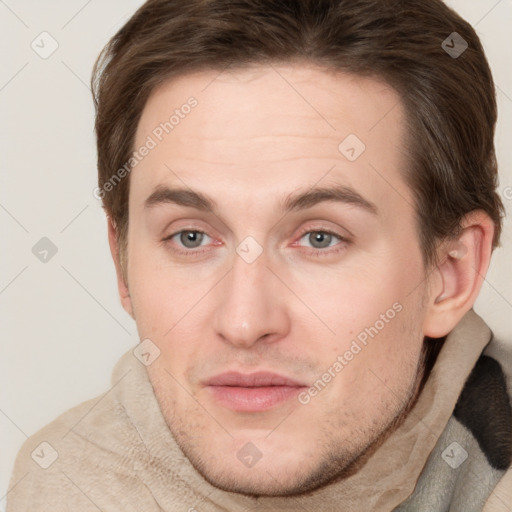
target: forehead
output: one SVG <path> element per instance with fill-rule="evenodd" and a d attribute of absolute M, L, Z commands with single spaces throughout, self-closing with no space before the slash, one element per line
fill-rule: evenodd
<path fill-rule="evenodd" d="M 208 70 L 192 73 L 169 80 L 153 91 L 144 108 L 137 130 L 138 142 L 144 134 L 149 133 L 163 121 L 169 120 L 175 109 L 179 109 L 191 96 L 197 99 L 199 108 L 193 109 L 202 113 L 200 123 L 195 123 L 192 115 L 186 124 L 191 128 L 202 128 L 196 133 L 216 139 L 215 135 L 222 128 L 222 134 L 237 139 L 248 136 L 278 135 L 283 127 L 291 134 L 306 136 L 321 134 L 338 139 L 349 129 L 360 132 L 361 137 L 369 136 L 391 109 L 395 112 L 388 121 L 393 122 L 401 120 L 402 114 L 401 102 L 396 92 L 383 81 L 339 72 L 333 73 L 310 64 L 300 65 L 255 66 L 233 70 Z M 289 124 L 290 113 L 305 122 Z M 173 135 L 183 135 L 184 128 L 176 126 Z"/>
<path fill-rule="evenodd" d="M 256 197 L 315 183 L 328 173 L 330 179 L 356 188 L 364 183 L 374 197 L 390 192 L 389 183 L 402 195 L 408 195 L 408 191 L 400 177 L 405 161 L 402 150 L 405 130 L 404 113 L 400 98 L 390 86 L 380 80 L 327 71 L 312 65 L 263 65 L 233 70 L 207 70 L 193 73 L 169 80 L 153 91 L 145 106 L 136 133 L 135 150 L 151 139 L 155 145 L 131 173 L 136 193 L 143 190 L 146 194 L 159 183 L 176 184 L 178 176 L 187 185 L 200 188 L 205 186 L 220 187 L 227 185 Z M 184 107 L 192 101 L 196 104 L 192 108 Z M 385 172 L 388 183 L 380 177 Z"/>

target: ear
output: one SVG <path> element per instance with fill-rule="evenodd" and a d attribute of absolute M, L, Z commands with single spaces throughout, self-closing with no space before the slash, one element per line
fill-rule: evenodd
<path fill-rule="evenodd" d="M 118 291 L 123 309 L 133 318 L 134 318 L 132 305 L 128 287 L 121 263 L 117 229 L 111 217 L 107 217 L 108 227 L 108 237 L 111 254 L 115 265 L 118 287 Z"/>
<path fill-rule="evenodd" d="M 429 279 L 430 283 L 430 290 L 424 324 L 424 335 L 433 338 L 438 338 L 447 335 L 473 306 L 479 293 L 490 262 L 494 230 L 494 223 L 486 213 L 480 210 L 476 210 L 465 216 L 461 223 L 462 230 L 457 238 L 440 245 L 438 256 L 438 263 Z"/>

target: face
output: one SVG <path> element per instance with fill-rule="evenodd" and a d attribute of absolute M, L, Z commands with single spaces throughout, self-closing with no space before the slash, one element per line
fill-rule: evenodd
<path fill-rule="evenodd" d="M 163 84 L 148 100 L 137 128 L 135 148 L 156 142 L 131 172 L 127 265 L 130 308 L 142 339 L 149 338 L 161 352 L 147 370 L 167 425 L 190 462 L 212 484 L 231 491 L 259 495 L 290 495 L 319 487 L 337 477 L 387 434 L 401 416 L 417 385 L 424 332 L 426 283 L 411 193 L 402 178 L 406 170 L 404 111 L 396 93 L 383 82 L 344 74 L 332 74 L 310 65 L 279 65 L 224 72 L 206 71 L 190 74 Z M 174 112 L 179 119 L 166 134 L 161 128 Z"/>

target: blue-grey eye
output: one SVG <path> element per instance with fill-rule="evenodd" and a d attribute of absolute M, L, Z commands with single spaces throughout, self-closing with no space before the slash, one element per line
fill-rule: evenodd
<path fill-rule="evenodd" d="M 321 249 L 326 248 L 330 246 L 334 238 L 340 238 L 328 232 L 320 231 L 312 231 L 303 236 L 307 236 L 307 240 L 311 247 L 317 249 Z"/>
<path fill-rule="evenodd" d="M 201 232 L 197 231 L 181 231 L 179 234 L 179 239 L 182 245 L 187 248 L 195 248 L 200 246 L 205 234 Z"/>

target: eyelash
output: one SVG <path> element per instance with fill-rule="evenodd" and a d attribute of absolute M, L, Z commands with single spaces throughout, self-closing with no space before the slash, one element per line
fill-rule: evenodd
<path fill-rule="evenodd" d="M 328 229 L 320 228 L 311 229 L 310 227 L 305 227 L 299 232 L 298 241 L 300 241 L 306 234 L 313 233 L 320 233 L 333 236 L 339 239 L 341 243 L 335 244 L 343 247 L 332 250 L 331 248 L 319 249 L 310 248 L 309 254 L 315 257 L 331 256 L 342 251 L 350 241 L 345 237 L 335 232 Z M 209 249 L 194 249 L 184 250 L 174 246 L 172 250 L 181 255 L 188 257 L 198 257 Z M 174 237 L 185 232 L 199 233 L 204 235 L 209 236 L 206 232 L 198 229 L 189 228 L 187 229 L 182 229 L 170 235 L 162 240 L 163 244 L 168 244 Z"/>

